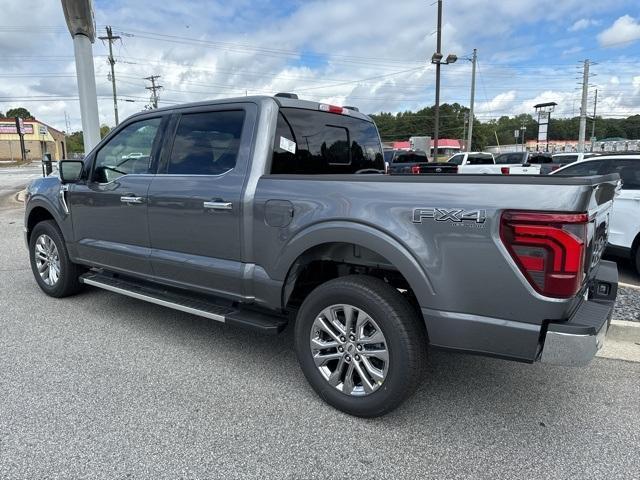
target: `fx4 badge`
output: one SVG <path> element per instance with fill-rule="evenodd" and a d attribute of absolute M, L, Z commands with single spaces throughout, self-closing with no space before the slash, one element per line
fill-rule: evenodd
<path fill-rule="evenodd" d="M 423 223 L 423 220 L 434 220 L 440 222 L 452 222 L 455 224 L 464 224 L 471 223 L 478 227 L 486 222 L 486 210 L 467 210 L 459 209 L 437 208 L 415 208 L 413 211 L 413 223 Z"/>

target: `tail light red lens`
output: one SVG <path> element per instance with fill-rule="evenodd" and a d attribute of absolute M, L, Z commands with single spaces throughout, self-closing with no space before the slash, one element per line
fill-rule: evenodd
<path fill-rule="evenodd" d="M 520 270 L 535 290 L 546 296 L 558 298 L 569 298 L 579 293 L 584 277 L 588 215 L 584 213 L 555 213 L 520 211 L 506 211 L 502 214 L 500 233 L 501 239 Z"/>
<path fill-rule="evenodd" d="M 415 165 L 411 167 L 411 170 L 412 174 L 421 174 L 421 169 L 419 165 Z"/>
<path fill-rule="evenodd" d="M 501 173 L 504 175 L 508 175 L 510 174 L 510 170 L 509 167 L 501 167 Z"/>

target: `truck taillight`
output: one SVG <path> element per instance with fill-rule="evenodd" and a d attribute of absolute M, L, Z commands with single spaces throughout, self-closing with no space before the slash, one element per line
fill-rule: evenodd
<path fill-rule="evenodd" d="M 421 174 L 421 167 L 419 165 L 415 165 L 411 167 L 411 173 L 414 174 Z"/>
<path fill-rule="evenodd" d="M 510 168 L 508 167 L 501 167 L 501 173 L 504 175 L 509 175 L 510 173 Z"/>
<path fill-rule="evenodd" d="M 569 298 L 577 294 L 583 282 L 588 218 L 587 213 L 555 213 L 520 211 L 505 211 L 501 218 L 500 234 L 501 239 L 520 270 L 535 290 L 546 296 L 558 298 Z"/>

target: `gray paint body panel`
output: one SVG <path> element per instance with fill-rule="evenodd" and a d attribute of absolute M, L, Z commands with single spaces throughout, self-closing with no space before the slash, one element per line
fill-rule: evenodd
<path fill-rule="evenodd" d="M 152 113 L 172 115 L 185 111 L 200 111 L 241 104 L 252 112 L 244 130 L 239 162 L 233 172 L 213 178 L 190 178 L 150 176 L 149 201 L 139 211 L 149 209 L 149 239 L 137 234 L 130 221 L 118 223 L 115 209 L 106 217 L 114 221 L 107 226 L 76 218 L 76 231 L 56 200 L 60 186 L 54 178 L 38 180 L 29 188 L 34 193 L 27 206 L 27 213 L 38 204 L 48 206 L 63 229 L 73 259 L 96 265 L 109 266 L 96 252 L 105 245 L 115 252 L 128 249 L 103 242 L 119 242 L 136 246 L 127 253 L 149 260 L 150 270 L 112 265 L 114 269 L 176 286 L 207 292 L 275 310 L 285 308 L 285 285 L 299 256 L 320 245 L 338 242 L 351 243 L 370 250 L 396 268 L 408 281 L 420 304 L 432 344 L 532 361 L 538 354 L 541 329 L 546 321 L 568 318 L 581 299 L 553 300 L 535 293 L 515 265 L 499 239 L 499 218 L 505 208 L 559 212 L 587 212 L 604 215 L 609 207 L 618 176 L 575 178 L 529 176 L 451 175 L 396 177 L 377 175 L 336 175 L 316 176 L 268 175 L 279 105 L 317 109 L 317 103 L 266 97 L 250 97 L 160 109 Z M 413 221 L 413 211 L 418 208 L 481 209 L 487 214 L 484 223 L 423 220 L 420 224 Z M 209 212 L 200 209 L 200 202 L 218 197 L 234 203 L 231 211 Z M 98 244 L 87 245 L 88 232 L 104 230 Z M 88 216 L 94 207 L 77 198 L 71 207 L 72 218 L 78 205 L 84 206 Z M 142 113 L 131 118 L 136 121 L 149 114 Z M 353 113 L 357 118 L 368 119 L 365 115 Z"/>

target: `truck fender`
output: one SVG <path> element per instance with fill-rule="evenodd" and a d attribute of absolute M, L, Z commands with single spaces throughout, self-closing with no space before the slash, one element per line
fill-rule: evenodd
<path fill-rule="evenodd" d="M 283 249 L 283 254 L 275 263 L 273 278 L 278 279 L 285 282 L 292 268 L 299 257 L 312 248 L 329 243 L 350 243 L 370 250 L 383 257 L 399 271 L 408 282 L 421 306 L 429 306 L 431 298 L 435 292 L 427 274 L 418 261 L 412 254 L 407 247 L 387 233 L 367 224 L 349 221 L 326 221 L 312 225 L 292 237 Z"/>

